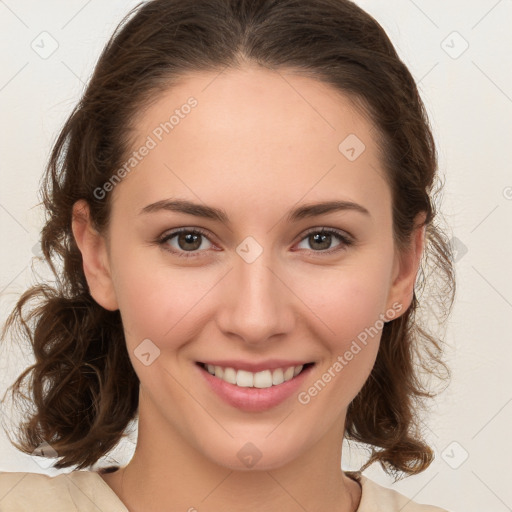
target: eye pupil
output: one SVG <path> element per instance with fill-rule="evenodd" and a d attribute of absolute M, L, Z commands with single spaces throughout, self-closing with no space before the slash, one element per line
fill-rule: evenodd
<path fill-rule="evenodd" d="M 320 233 L 316 233 L 309 238 L 313 238 L 314 243 L 321 243 L 319 244 L 323 246 L 319 248 L 321 249 L 325 249 L 329 248 L 331 240 L 330 239 L 331 235 L 330 234 Z M 325 243 L 325 242 L 327 238 L 327 243 Z"/>
<path fill-rule="evenodd" d="M 181 233 L 178 237 L 178 243 L 181 249 L 186 250 L 195 250 L 199 248 L 201 244 L 200 239 L 201 234 L 189 233 Z M 186 244 L 190 244 L 190 243 L 194 244 L 192 248 L 190 245 L 183 247 L 182 241 Z"/>

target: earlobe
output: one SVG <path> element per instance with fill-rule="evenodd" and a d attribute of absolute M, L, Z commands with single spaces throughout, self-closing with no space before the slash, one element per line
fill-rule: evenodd
<path fill-rule="evenodd" d="M 425 213 L 417 215 L 421 218 L 415 225 L 417 226 L 411 236 L 411 242 L 408 248 L 400 252 L 396 251 L 393 273 L 393 279 L 390 291 L 388 297 L 388 309 L 392 307 L 392 304 L 398 303 L 402 305 L 401 310 L 402 314 L 406 312 L 412 303 L 414 292 L 414 288 L 425 244 L 426 231 L 426 227 L 423 223 L 425 218 Z"/>
<path fill-rule="evenodd" d="M 82 255 L 84 273 L 88 284 L 90 293 L 96 302 L 106 309 L 112 311 L 119 309 L 111 276 L 107 249 L 105 239 L 92 225 L 90 217 L 89 206 L 85 200 L 79 200 L 73 205 L 72 220 L 72 230 L 77 245 Z"/>

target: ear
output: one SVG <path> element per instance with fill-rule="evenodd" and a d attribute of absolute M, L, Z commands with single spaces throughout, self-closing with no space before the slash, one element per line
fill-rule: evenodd
<path fill-rule="evenodd" d="M 84 273 L 88 284 L 90 293 L 96 302 L 106 309 L 112 311 L 119 309 L 111 276 L 107 246 L 105 239 L 92 225 L 90 217 L 89 206 L 85 200 L 79 200 L 73 205 L 72 218 L 72 229 L 75 240 L 82 255 Z"/>
<path fill-rule="evenodd" d="M 423 223 L 426 217 L 426 212 L 421 212 L 415 219 L 415 228 L 412 234 L 409 246 L 402 250 L 396 249 L 392 278 L 392 284 L 388 296 L 388 310 L 392 308 L 392 304 L 402 304 L 401 312 L 397 317 L 406 312 L 412 302 L 415 283 L 425 244 L 425 235 L 426 229 Z"/>

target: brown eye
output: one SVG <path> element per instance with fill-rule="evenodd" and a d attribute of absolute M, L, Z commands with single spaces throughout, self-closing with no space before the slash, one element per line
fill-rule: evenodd
<path fill-rule="evenodd" d="M 202 235 L 194 233 L 181 233 L 177 235 L 177 242 L 179 247 L 184 250 L 197 250 L 201 245 L 201 239 Z"/>
<path fill-rule="evenodd" d="M 175 231 L 163 237 L 159 242 L 168 251 L 181 257 L 195 257 L 197 252 L 208 249 L 203 243 L 206 240 L 211 243 L 205 233 L 197 229 L 180 229 L 182 230 Z M 174 243 L 169 243 L 172 239 Z"/>
<path fill-rule="evenodd" d="M 323 252 L 332 253 L 344 249 L 353 244 L 353 241 L 347 236 L 341 232 L 331 229 L 317 229 L 308 232 L 301 242 L 306 241 L 309 246 L 305 248 L 314 252 Z M 339 243 L 332 248 L 332 244 L 335 239 L 338 239 Z"/>

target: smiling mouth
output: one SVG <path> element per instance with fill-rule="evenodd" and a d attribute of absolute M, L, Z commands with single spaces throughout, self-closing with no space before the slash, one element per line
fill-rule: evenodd
<path fill-rule="evenodd" d="M 244 370 L 237 370 L 231 367 L 223 367 L 197 362 L 196 364 L 211 375 L 230 384 L 240 387 L 247 388 L 266 388 L 278 386 L 293 379 L 307 369 L 315 364 L 312 362 L 302 365 L 263 370 L 258 372 L 252 372 Z"/>

